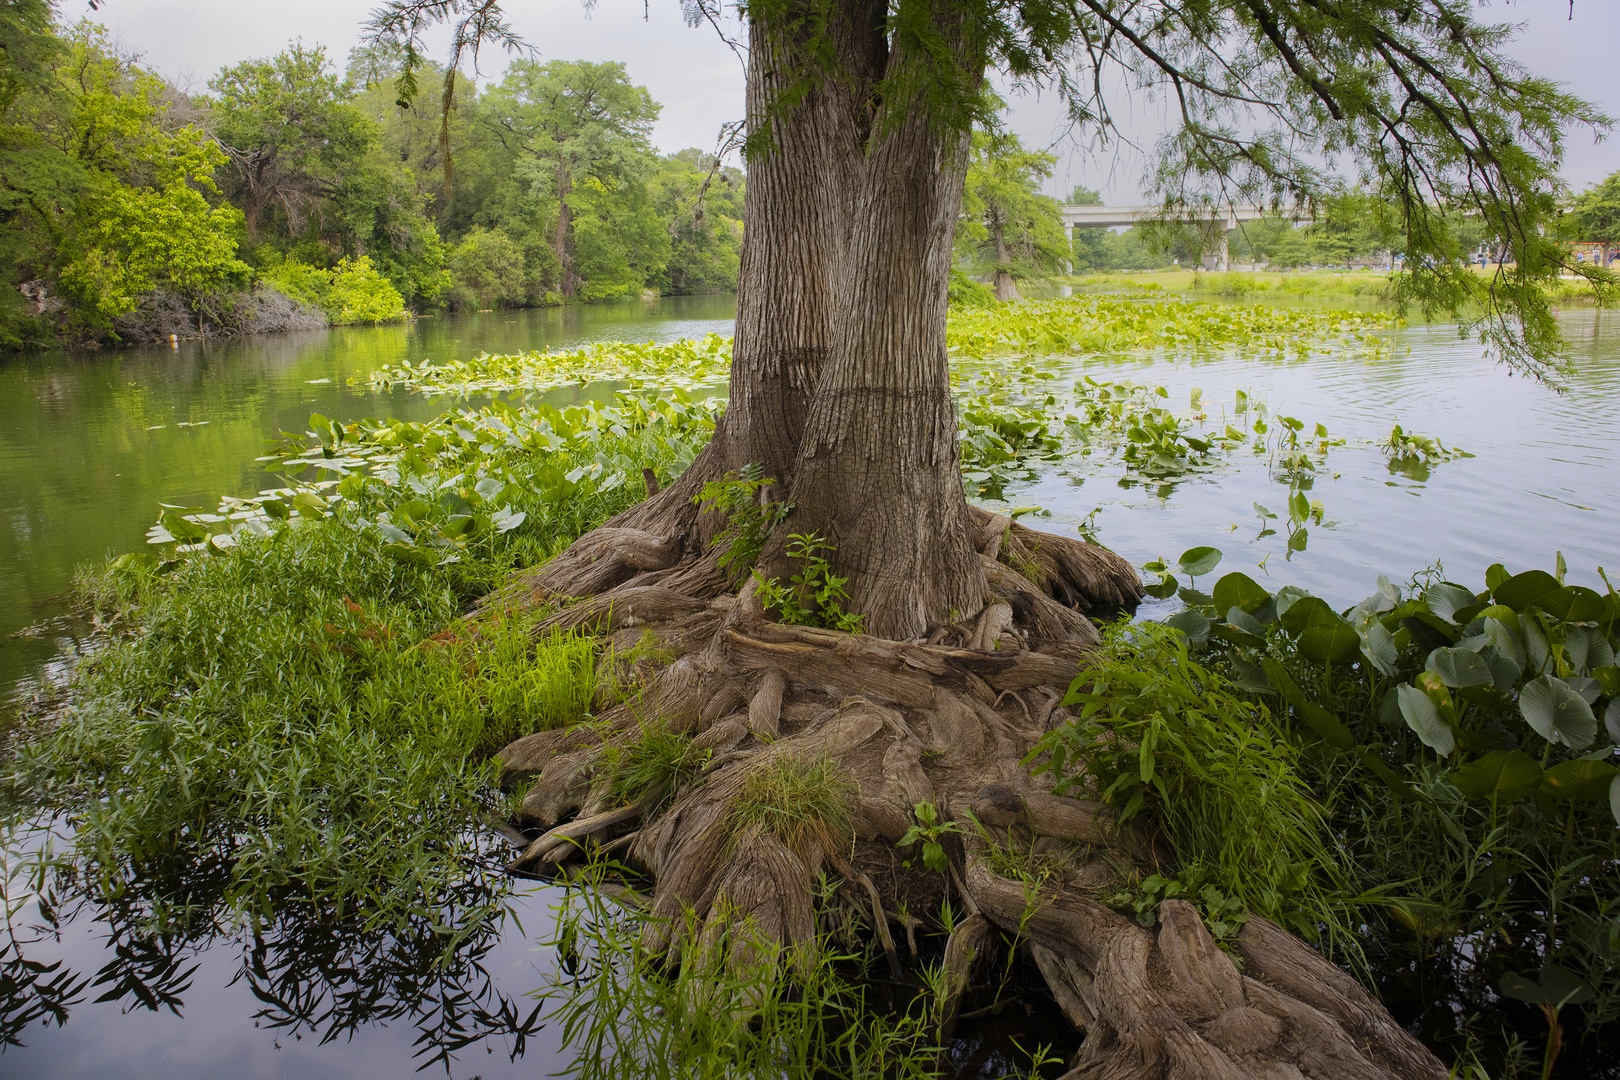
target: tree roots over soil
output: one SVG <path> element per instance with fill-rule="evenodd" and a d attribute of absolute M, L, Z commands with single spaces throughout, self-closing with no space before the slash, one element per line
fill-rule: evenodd
<path fill-rule="evenodd" d="M 691 540 L 690 494 L 679 481 L 540 569 L 520 576 L 485 606 L 544 603 L 558 609 L 542 627 L 589 627 L 607 640 L 610 660 L 643 689 L 590 722 L 521 737 L 500 754 L 507 781 L 533 781 L 521 803 L 520 825 L 541 831 L 513 867 L 542 872 L 592 848 L 619 852 L 655 882 L 645 943 L 673 957 L 688 949 L 745 964 L 801 955 L 817 941 L 815 899 L 821 871 L 844 882 L 840 895 L 874 924 L 892 965 L 899 962 L 891 922 L 914 947 L 915 915 L 949 896 L 960 918 L 948 942 L 940 1030 L 944 1035 L 996 929 L 1029 952 L 1061 1008 L 1082 1035 L 1069 1078 L 1442 1078 L 1447 1071 L 1348 976 L 1306 946 L 1256 915 L 1234 945 L 1240 961 L 1217 947 L 1193 905 L 1164 901 L 1150 929 L 1098 902 L 1135 869 L 1162 865 L 1169 857 L 1152 834 L 1117 826 L 1104 805 L 1054 795 L 1037 784 L 1021 762 L 1038 739 L 1067 716 L 1061 699 L 1099 633 L 1083 613 L 1130 607 L 1141 595 L 1133 568 L 1107 551 L 973 510 L 986 586 L 982 608 L 917 640 L 897 641 L 771 622 L 748 584 L 733 596 L 710 553 Z M 896 851 L 923 802 L 937 808 L 948 872 L 897 871 Z M 684 519 L 674 533 L 657 527 L 656 503 Z M 938 881 L 933 897 L 917 895 L 920 877 Z M 801 947 L 761 952 L 760 942 Z M 729 933 L 746 921 L 756 934 Z"/>

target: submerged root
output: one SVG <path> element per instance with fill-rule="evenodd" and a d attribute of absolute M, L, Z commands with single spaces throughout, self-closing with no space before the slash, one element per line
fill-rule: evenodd
<path fill-rule="evenodd" d="M 820 879 L 836 879 L 830 893 L 872 925 L 891 965 L 900 963 L 889 921 L 903 924 L 914 955 L 918 897 L 931 919 L 945 897 L 968 916 L 951 927 L 936 1021 L 946 1039 L 979 962 L 1007 939 L 1028 950 L 1080 1042 L 1070 1078 L 1441 1078 L 1445 1070 L 1344 973 L 1266 921 L 1252 917 L 1239 944 L 1244 972 L 1217 948 L 1194 907 L 1166 900 L 1152 931 L 1095 900 L 1135 867 L 1161 866 L 1171 857 L 1146 833 L 1120 826 L 1105 805 L 1057 796 L 1033 782 L 1022 761 L 1039 738 L 1066 716 L 1060 701 L 1098 633 L 1081 611 L 1127 606 L 1141 595 L 1134 571 L 1115 555 L 975 511 L 984 539 L 985 603 L 972 618 L 909 642 L 769 622 L 747 586 L 735 597 L 723 594 L 716 565 L 644 513 L 616 535 L 637 531 L 628 555 L 582 541 L 523 588 L 580 597 L 542 625 L 592 630 L 640 657 L 661 652 L 639 695 L 606 709 L 596 720 L 519 739 L 500 754 L 509 780 L 532 780 L 519 821 L 544 831 L 522 854 L 523 867 L 552 866 L 596 845 L 609 845 L 654 882 L 642 943 L 658 954 L 736 968 L 813 963 Z M 947 871 L 900 868 L 895 847 L 918 822 L 924 805 L 948 835 Z M 666 774 L 627 791 L 623 764 L 655 737 L 668 760 Z M 925 877 L 934 884 L 919 892 L 906 883 Z"/>

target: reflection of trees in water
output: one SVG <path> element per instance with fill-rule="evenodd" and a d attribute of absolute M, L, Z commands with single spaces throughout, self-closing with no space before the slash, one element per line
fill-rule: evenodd
<path fill-rule="evenodd" d="M 180 1016 L 186 994 L 213 989 L 192 985 L 202 951 L 236 943 L 242 956 L 229 985 L 244 982 L 262 1006 L 251 1018 L 285 1035 L 315 1034 L 321 1044 L 350 1038 L 369 1025 L 405 1020 L 417 1029 L 414 1054 L 424 1067 L 449 1064 L 456 1052 L 494 1036 L 506 1040 L 513 1060 L 523 1054 L 528 1037 L 540 1030 L 539 1009 L 502 992 L 483 963 L 509 919 L 510 880 L 501 872 L 495 850 L 479 837 L 464 880 L 415 910 L 400 912 L 316 903 L 306 896 L 287 895 L 263 916 L 239 916 L 226 893 L 230 868 L 220 860 L 189 860 L 169 851 L 133 877 L 108 883 L 62 862 L 11 869 L 6 881 L 6 934 L 0 941 L 0 1047 L 26 1044 L 25 1030 L 38 1023 L 65 1025 L 73 1012 L 89 1002 L 118 1002 L 126 1011 L 167 1009 Z M 64 960 L 43 963 L 66 926 L 81 918 L 107 925 L 109 958 L 94 975 L 72 970 Z"/>

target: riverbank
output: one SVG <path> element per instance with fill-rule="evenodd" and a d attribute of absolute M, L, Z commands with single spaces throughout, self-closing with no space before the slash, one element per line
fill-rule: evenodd
<path fill-rule="evenodd" d="M 522 624 L 480 638 L 435 636 L 506 567 L 526 565 L 644 488 L 643 459 L 662 483 L 702 439 L 706 405 L 663 394 L 657 409 L 584 401 L 560 410 L 543 399 L 467 411 L 400 391 L 390 402 L 427 404 L 424 420 L 360 424 L 288 423 L 315 433 L 280 451 L 278 471 L 300 478 L 287 494 L 253 495 L 260 482 L 212 485 L 250 498 L 247 504 L 194 499 L 162 523 L 172 536 L 216 550 L 182 556 L 166 574 L 139 557 L 102 575 L 102 622 L 134 631 L 98 675 L 107 691 L 150 696 L 151 714 L 136 738 L 119 703 L 84 715 L 77 775 L 88 791 L 109 782 L 82 775 L 86 761 L 159 771 L 131 788 L 120 814 L 92 819 L 107 857 L 134 850 L 133 837 L 168 834 L 167 813 L 207 826 L 198 839 L 253 836 L 268 827 L 272 910 L 296 910 L 298 888 L 364 888 L 356 903 L 392 904 L 387 879 L 338 874 L 363 815 L 407 811 L 392 795 L 328 802 L 326 789 L 348 791 L 383 769 L 484 769 L 497 716 L 546 716 L 557 691 L 587 686 L 579 666 L 502 661 L 524 636 Z M 1331 321 L 1287 311 L 1133 303 L 1104 319 L 1087 303 L 1031 309 L 1009 326 L 990 318 L 954 324 L 967 478 L 986 505 L 1007 511 L 1043 504 L 1027 521 L 1045 530 L 1091 527 L 1138 563 L 1212 540 L 1226 550 L 1221 569 L 1306 583 L 1339 610 L 1367 592 L 1379 569 L 1406 572 L 1439 554 L 1452 580 L 1484 585 L 1489 561 L 1545 565 L 1544 541 L 1563 543 L 1573 582 L 1603 587 L 1590 567 L 1616 496 L 1605 466 L 1613 423 L 1614 335 L 1598 322 L 1570 327 L 1590 364 L 1568 398 L 1527 396 L 1522 381 L 1496 380 L 1441 327 L 1394 331 L 1360 313 Z M 419 354 L 387 376 L 447 393 L 488 393 L 516 375 L 531 395 L 566 392 L 584 367 L 509 360 L 422 366 Z M 216 869 L 210 884 L 190 886 L 202 924 L 232 921 L 257 896 L 238 876 L 263 860 L 237 848 L 186 852 L 164 865 Z M 439 755 L 421 732 L 397 730 L 399 693 L 428 690 L 441 664 L 477 673 L 466 698 L 429 697 L 444 729 L 476 749 Z M 1560 485 L 1578 488 L 1587 511 L 1549 502 L 1533 524 L 1491 512 L 1520 483 L 1527 501 L 1547 477 L 1541 457 L 1503 434 L 1558 431 Z M 679 370 L 695 387 L 725 367 L 723 353 L 662 364 L 655 349 L 585 354 L 599 378 Z M 1396 421 L 1477 457 L 1410 462 L 1378 448 Z M 1206 555 L 1188 552 L 1167 566 L 1179 578 L 1159 613 L 1194 597 Z M 401 866 L 420 883 L 454 865 L 433 848 L 422 861 L 376 863 L 367 845 L 348 853 L 360 866 Z M 126 934 L 140 934 L 148 881 L 172 891 L 177 879 L 128 874 Z M 680 770 L 693 764 L 681 742 L 661 741 L 621 764 Z M 321 724 L 253 728 L 278 718 L 323 716 L 346 708 L 342 740 L 322 742 Z M 389 750 L 341 760 L 342 783 L 331 786 L 326 756 L 371 745 L 372 729 Z M 466 792 L 465 780 L 429 784 L 385 776 L 378 790 Z M 1251 503 L 1274 506 L 1284 515 L 1240 532 L 1199 522 L 1252 520 Z M 331 973 L 298 969 L 309 999 L 329 991 Z M 1465 404 L 1433 391 L 1466 376 L 1478 389 Z M 244 798 L 230 777 L 265 776 L 263 797 Z M 297 807 L 265 824 L 244 818 L 256 805 Z M 210 740 L 219 725 L 245 724 L 250 740 Z M 275 893 L 276 877 L 302 861 L 292 894 Z M 513 1038 L 514 1027 L 476 1021 L 485 1039 Z M 1026 1047 L 1062 1028 L 1010 1031 Z M 155 797 L 179 776 L 190 786 L 187 798 Z M 295 1012 L 291 1030 L 313 1030 L 315 1012 Z M 299 676 L 278 687 L 263 681 L 281 667 Z M 612 440 L 649 438 L 649 448 L 623 449 Z M 305 775 L 308 789 L 281 791 L 292 775 Z M 1093 354 L 1081 365 L 1060 355 L 1078 348 Z M 569 638 L 539 642 L 571 656 Z M 368 819 L 367 835 L 388 832 L 385 821 Z M 594 679 L 610 669 L 595 653 Z M 1585 418 L 1571 429 L 1564 408 Z"/>

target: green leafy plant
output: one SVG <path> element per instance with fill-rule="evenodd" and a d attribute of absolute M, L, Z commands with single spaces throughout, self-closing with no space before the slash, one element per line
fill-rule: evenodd
<path fill-rule="evenodd" d="M 1036 773 L 1051 773 L 1059 793 L 1082 792 L 1116 806 L 1122 824 L 1146 815 L 1165 831 L 1182 866 L 1203 866 L 1208 885 L 1311 939 L 1327 934 L 1339 948 L 1354 949 L 1354 936 L 1339 902 L 1346 879 L 1321 806 L 1301 772 L 1298 751 L 1268 707 L 1243 695 L 1224 675 L 1192 659 L 1185 634 L 1171 627 L 1124 624 L 1108 629 L 1102 649 L 1078 675 L 1064 701 L 1077 716 L 1049 733 L 1030 756 Z"/>
<path fill-rule="evenodd" d="M 1131 909 L 1140 925 L 1151 927 L 1157 924 L 1159 903 L 1171 899 L 1184 899 L 1194 904 L 1218 946 L 1229 950 L 1249 918 L 1243 901 L 1213 884 L 1206 883 L 1206 873 L 1202 864 L 1195 862 L 1181 866 L 1173 876 L 1155 872 L 1108 898 L 1109 905 Z"/>
<path fill-rule="evenodd" d="M 848 598 L 844 586 L 848 579 L 832 574 L 829 558 L 835 548 L 816 533 L 790 535 L 786 549 L 788 558 L 800 561 L 802 568 L 786 583 L 754 573 L 757 594 L 766 610 L 773 613 L 784 623 L 820 627 L 858 634 L 864 630 L 864 616 L 847 612 L 842 605 Z"/>
<path fill-rule="evenodd" d="M 768 495 L 776 481 L 762 476 L 759 463 L 750 463 L 735 474 L 727 474 L 723 479 L 706 483 L 694 500 L 700 507 L 724 516 L 727 525 L 714 537 L 714 546 L 718 553 L 717 563 L 735 588 L 746 580 L 768 537 L 792 510 L 791 504 L 769 499 Z"/>
<path fill-rule="evenodd" d="M 942 842 L 946 837 L 963 832 L 955 821 L 940 820 L 937 808 L 930 802 L 918 802 L 914 807 L 915 822 L 898 842 L 897 847 L 905 848 L 920 842 L 921 859 L 924 866 L 938 873 L 945 873 L 949 868 L 949 859 Z"/>

